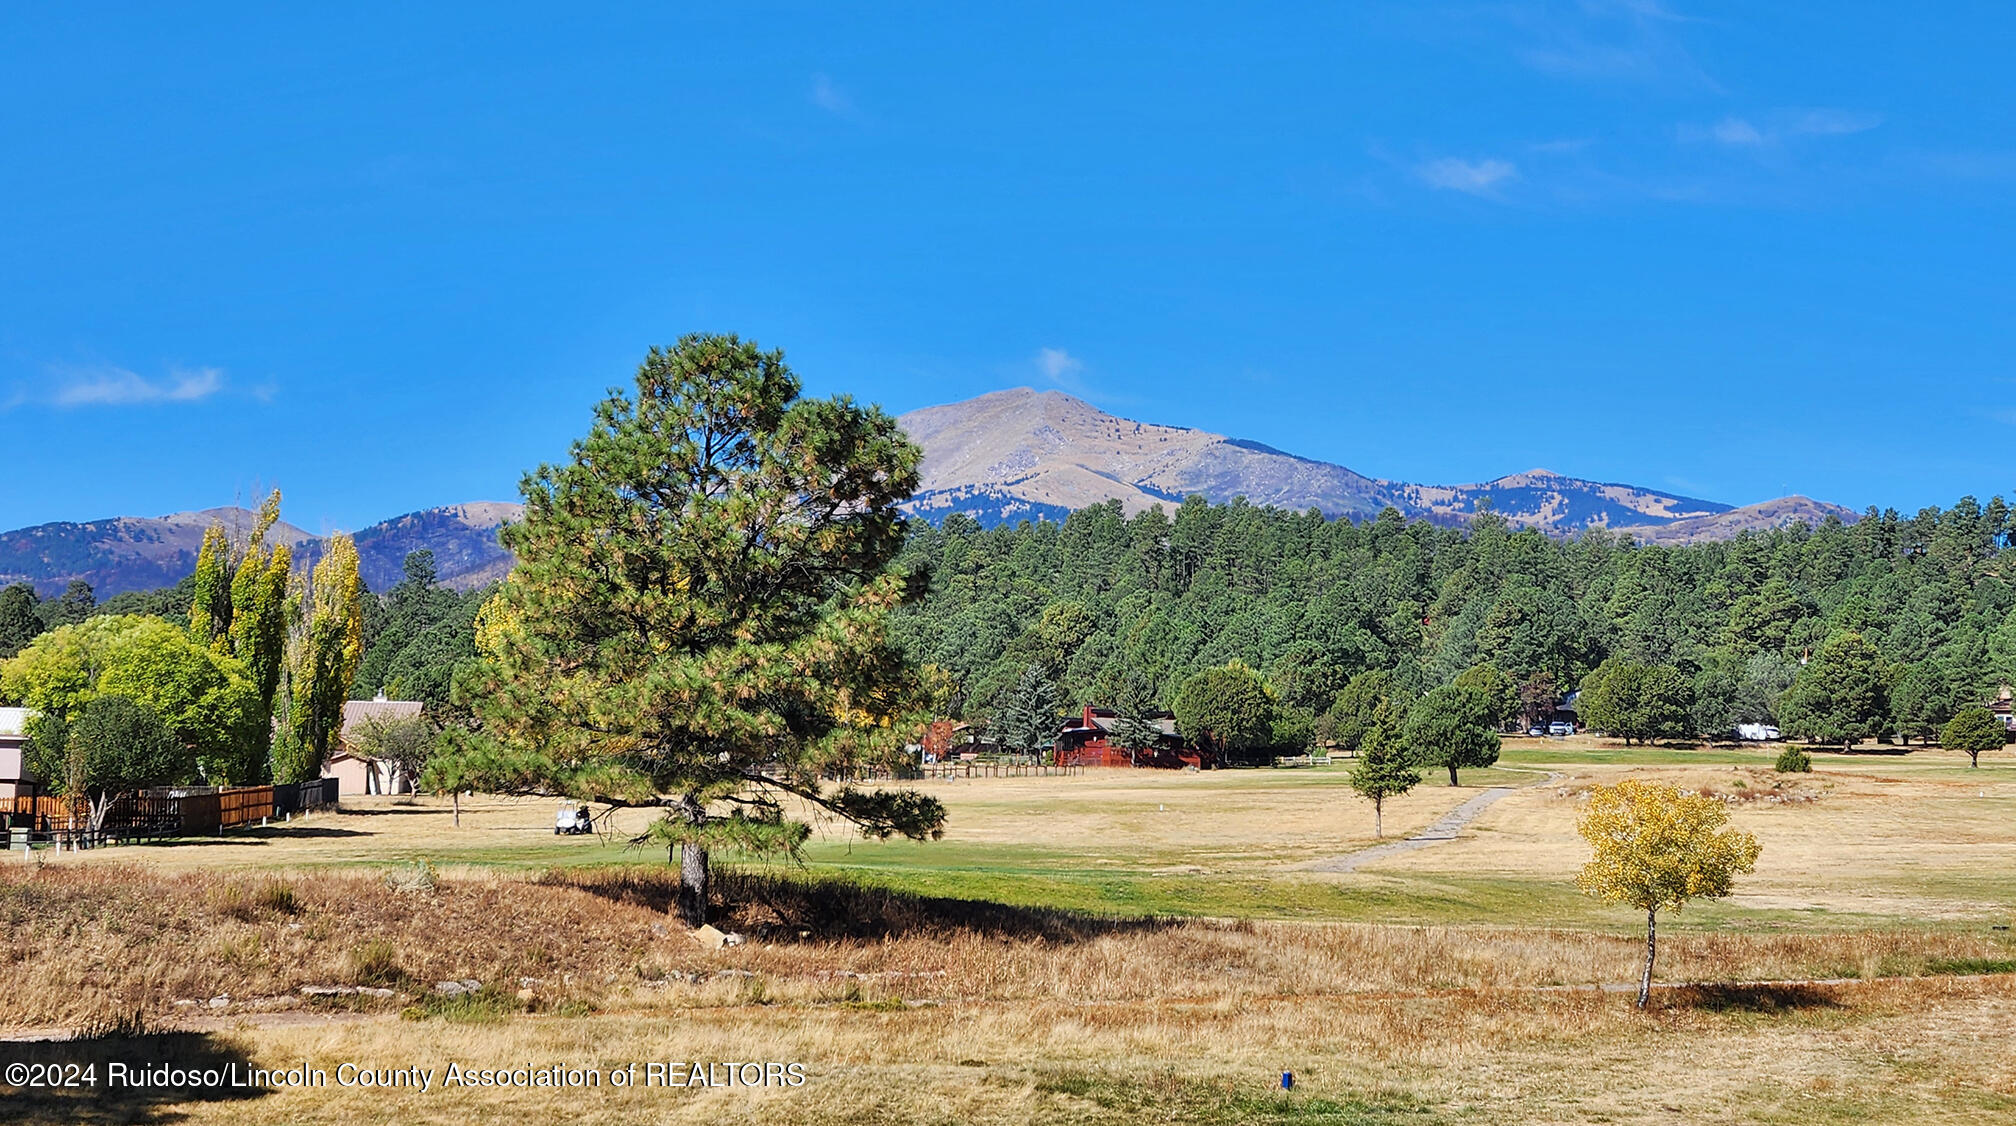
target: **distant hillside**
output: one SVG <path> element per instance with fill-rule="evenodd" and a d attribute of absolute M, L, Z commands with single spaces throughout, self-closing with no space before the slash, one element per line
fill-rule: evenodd
<path fill-rule="evenodd" d="M 221 520 L 227 529 L 242 532 L 251 527 L 256 514 L 243 508 L 229 507 L 171 514 L 157 518 L 119 517 L 79 523 L 60 522 L 0 533 L 0 586 L 27 580 L 45 594 L 59 591 L 75 578 L 88 580 L 101 599 L 115 593 L 173 585 L 192 572 L 206 529 Z M 270 534 L 292 546 L 314 542 L 314 535 L 282 522 Z"/>
<path fill-rule="evenodd" d="M 360 572 L 369 590 L 385 591 L 400 580 L 406 555 L 422 548 L 433 550 L 438 573 L 443 584 L 459 589 L 470 589 L 503 578 L 514 562 L 498 541 L 497 532 L 503 524 L 520 518 L 522 505 L 506 502 L 476 502 L 419 511 L 388 519 L 357 532 L 353 537 L 358 547 Z M 320 556 L 319 540 L 305 552 L 309 561 Z"/>
<path fill-rule="evenodd" d="M 1408 516 L 1456 525 L 1469 520 L 1484 499 L 1515 524 L 1567 535 L 1592 525 L 1656 527 L 1730 513 L 1730 506 L 1626 485 L 1592 482 L 1537 469 L 1477 484 L 1423 485 L 1367 477 L 1346 467 L 1296 456 L 1257 442 L 1116 417 L 1062 392 L 1021 388 L 906 413 L 898 420 L 925 451 L 922 486 L 910 509 L 933 521 L 957 510 L 988 524 L 1058 514 L 1107 499 L 1119 499 L 1130 514 L 1157 502 L 1170 506 L 1195 493 L 1220 502 L 1244 495 L 1251 503 L 1363 519 L 1390 505 Z"/>
<path fill-rule="evenodd" d="M 1115 417 L 1065 393 L 1020 388 L 906 413 L 898 420 L 924 451 L 921 488 L 906 509 L 934 523 L 957 511 L 990 526 L 1030 519 L 1062 520 L 1072 510 L 1116 498 L 1130 514 L 1159 503 L 1172 508 L 1194 493 L 1220 503 L 1241 496 L 1255 504 L 1364 520 L 1390 505 L 1407 516 L 1457 526 L 1469 520 L 1485 500 L 1514 524 L 1566 536 L 1598 524 L 1651 543 L 1684 543 L 1836 517 L 1852 523 L 1856 513 L 1840 506 L 1793 496 L 1740 508 L 1626 485 L 1588 481 L 1537 469 L 1471 485 L 1425 485 L 1367 477 L 1346 467 L 1297 456 L 1251 440 Z M 216 519 L 235 531 L 249 528 L 254 514 L 241 508 L 219 508 L 153 518 L 121 517 L 78 523 L 51 523 L 0 534 L 0 585 L 26 580 L 50 595 L 77 578 L 90 582 L 99 597 L 172 585 L 193 571 L 204 530 Z M 397 584 L 408 552 L 431 548 L 443 583 L 466 590 L 499 579 L 513 563 L 496 538 L 499 527 L 523 515 L 515 502 L 477 502 L 422 510 L 386 520 L 355 532 L 364 581 L 375 592 Z M 277 530 L 304 565 L 321 556 L 322 539 L 284 523 Z"/>
<path fill-rule="evenodd" d="M 1796 524 L 1818 525 L 1832 515 L 1845 523 L 1856 523 L 1859 514 L 1842 506 L 1795 495 L 1728 510 L 1714 515 L 1678 520 L 1668 524 L 1620 527 L 1613 530 L 1630 533 L 1641 542 L 1671 545 L 1706 540 L 1730 539 L 1746 531 L 1764 531 Z"/>
<path fill-rule="evenodd" d="M 100 600 L 118 593 L 173 585 L 192 572 L 205 530 L 216 520 L 240 534 L 249 529 L 255 514 L 242 508 L 226 507 L 150 518 L 122 517 L 79 523 L 53 523 L 0 533 L 0 586 L 26 580 L 46 595 L 58 592 L 76 578 L 89 582 Z M 465 590 L 492 581 L 510 570 L 510 557 L 497 542 L 497 528 L 521 514 L 521 505 L 500 502 L 480 502 L 409 513 L 356 532 L 362 576 L 370 589 L 383 592 L 398 581 L 406 553 L 424 547 L 434 550 L 443 583 Z M 283 522 L 271 533 L 292 546 L 303 566 L 321 556 L 322 539 Z"/>

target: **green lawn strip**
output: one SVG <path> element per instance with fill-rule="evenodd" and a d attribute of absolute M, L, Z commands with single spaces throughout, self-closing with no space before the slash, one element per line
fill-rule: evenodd
<path fill-rule="evenodd" d="M 1564 743 L 1508 742 L 1501 751 L 1498 765 L 1538 767 L 1545 769 L 1571 769 L 1595 765 L 1657 766 L 1772 766 L 1777 756 L 1777 747 L 1765 752 L 1730 746 L 1704 746 L 1697 748 L 1663 746 L 1587 747 Z"/>

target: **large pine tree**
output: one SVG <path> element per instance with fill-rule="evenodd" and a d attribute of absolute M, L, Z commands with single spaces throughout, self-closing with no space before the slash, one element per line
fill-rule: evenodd
<path fill-rule="evenodd" d="M 828 787 L 820 778 L 836 761 L 900 754 L 904 718 L 919 696 L 916 672 L 885 637 L 888 612 L 922 593 L 922 583 L 892 568 L 907 527 L 897 506 L 915 490 L 920 454 L 888 415 L 845 399 L 806 400 L 780 355 L 734 337 L 693 335 L 649 354 L 637 372 L 634 395 L 612 390 L 566 463 L 541 467 L 522 481 L 526 515 L 502 534 L 518 565 L 478 624 L 483 659 L 460 687 L 481 718 L 481 733 L 443 763 L 473 785 L 666 809 L 655 834 L 681 852 L 681 913 L 696 924 L 706 918 L 710 849 L 796 850 L 807 829 L 786 819 L 783 798 L 794 797 L 851 820 L 870 835 L 936 836 L 945 814 L 937 801 L 917 794 Z"/>

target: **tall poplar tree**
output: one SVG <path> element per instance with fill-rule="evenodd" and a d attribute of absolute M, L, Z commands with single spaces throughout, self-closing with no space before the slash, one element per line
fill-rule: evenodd
<path fill-rule="evenodd" d="M 270 775 L 272 719 L 288 643 L 288 588 L 293 551 L 286 543 L 269 543 L 267 537 L 278 521 L 282 494 L 276 489 L 262 502 L 246 542 L 235 546 L 220 520 L 207 529 L 198 555 L 190 613 L 190 636 L 199 643 L 244 663 L 254 682 L 260 709 L 244 761 L 217 764 L 229 775 L 215 780 L 228 783 L 259 782 Z"/>
<path fill-rule="evenodd" d="M 275 781 L 294 782 L 317 778 L 342 726 L 343 708 L 363 655 L 363 618 L 362 589 L 355 543 L 348 535 L 338 534 L 329 538 L 325 552 L 304 584 L 296 576 L 289 601 L 295 601 L 286 660 L 280 675 L 286 698 L 280 702 L 279 731 L 273 752 Z"/>
<path fill-rule="evenodd" d="M 916 671 L 886 635 L 889 612 L 923 594 L 922 578 L 893 568 L 907 528 L 898 506 L 916 489 L 920 453 L 887 414 L 844 398 L 805 400 L 780 354 L 730 336 L 691 335 L 646 355 L 631 394 L 613 389 L 565 463 L 543 466 L 523 479 L 524 517 L 501 534 L 517 565 L 478 621 L 480 661 L 457 685 L 481 723 L 435 774 L 455 768 L 463 785 L 665 809 L 652 835 L 680 849 L 680 914 L 696 923 L 706 920 L 710 852 L 723 847 L 794 854 L 809 830 L 784 818 L 783 798 L 795 797 L 855 823 L 869 836 L 936 837 L 945 814 L 937 800 L 908 791 L 867 791 L 824 784 L 820 767 L 880 755 L 896 762 L 921 692 Z"/>
<path fill-rule="evenodd" d="M 231 550 L 228 534 L 220 521 L 214 521 L 205 531 L 194 573 L 194 591 L 190 613 L 190 634 L 200 644 L 213 647 L 226 640 L 230 626 L 231 614 L 230 590 Z"/>

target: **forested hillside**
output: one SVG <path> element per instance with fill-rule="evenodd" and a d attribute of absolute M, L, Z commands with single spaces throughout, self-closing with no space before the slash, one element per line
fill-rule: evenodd
<path fill-rule="evenodd" d="M 1239 663 L 1255 671 L 1279 708 L 1283 743 L 1350 724 L 1337 701 L 1356 676 L 1378 672 L 1358 700 L 1390 699 L 1399 709 L 1484 664 L 1503 672 L 1527 715 L 1600 680 L 1598 669 L 1627 671 L 1582 711 L 1606 730 L 1647 737 L 1724 736 L 1739 722 L 1782 723 L 1790 734 L 1822 741 L 1931 738 L 1962 706 L 1987 700 L 2016 678 L 2016 528 L 2002 499 L 1903 516 L 1872 512 L 1853 526 L 1834 520 L 1684 546 L 1643 545 L 1597 528 L 1569 540 L 1516 530 L 1488 512 L 1459 530 L 1386 512 L 1360 523 L 1237 503 L 1217 506 L 1193 497 L 1170 513 L 1156 505 L 1129 519 L 1116 501 L 1076 511 L 1067 518 L 986 529 L 959 514 L 937 527 L 915 520 L 903 565 L 930 571 L 930 594 L 900 612 L 894 628 L 914 660 L 936 666 L 946 714 L 991 723 L 1039 685 L 1068 712 L 1087 702 L 1136 711 L 1174 706 L 1182 686 L 1202 671 Z M 365 653 L 351 692 L 423 700 L 436 718 L 450 719 L 453 669 L 474 654 L 474 619 L 489 590 L 457 592 L 440 585 L 430 552 L 409 554 L 401 582 L 365 603 Z M 95 603 L 82 583 L 61 599 L 38 601 L 25 585 L 0 593 L 0 657 L 48 628 L 103 612 L 152 613 L 186 624 L 190 584 Z"/>
<path fill-rule="evenodd" d="M 934 573 L 930 598 L 904 612 L 899 628 L 913 656 L 945 670 L 950 711 L 970 719 L 990 719 L 1033 665 L 1060 683 L 1066 703 L 1112 702 L 1142 682 L 1165 707 L 1194 672 L 1236 661 L 1258 670 L 1281 703 L 1311 717 L 1325 713 L 1357 673 L 1387 671 L 1393 697 L 1408 701 L 1482 663 L 1504 670 L 1527 702 L 1568 692 L 1599 667 L 1671 670 L 1661 691 L 1669 715 L 1651 734 L 1724 734 L 1740 721 L 1788 720 L 1816 739 L 1929 735 L 1960 706 L 1986 698 L 2016 674 L 2016 602 L 2009 508 L 1998 498 L 1984 507 L 1971 498 L 1908 518 L 1873 511 L 1853 526 L 1836 520 L 1688 546 L 1640 546 L 1598 528 L 1564 541 L 1483 514 L 1466 531 L 1403 519 L 1392 509 L 1361 523 L 1193 498 L 1168 515 L 1157 506 L 1128 519 L 1112 502 L 1074 512 L 1063 524 L 1033 523 L 987 530 L 963 516 L 916 529 L 907 561 Z"/>

